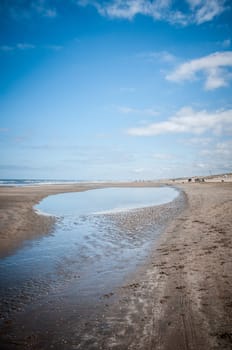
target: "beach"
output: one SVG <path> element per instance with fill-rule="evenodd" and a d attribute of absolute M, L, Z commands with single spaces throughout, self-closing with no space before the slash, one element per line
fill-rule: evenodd
<path fill-rule="evenodd" d="M 139 349 L 179 350 L 231 349 L 232 345 L 232 241 L 231 237 L 232 225 L 232 182 L 213 182 L 211 178 L 209 182 L 201 183 L 189 183 L 185 181 L 167 182 L 167 186 L 174 185 L 181 192 L 181 201 L 172 206 L 162 206 L 156 211 L 146 208 L 136 216 L 121 216 L 113 218 L 120 225 L 132 225 L 138 219 L 146 218 L 159 221 L 161 217 L 165 218 L 165 223 L 161 222 L 163 231 L 148 257 L 124 283 L 102 295 L 95 308 L 75 311 L 75 293 L 68 298 L 73 299 L 71 311 L 59 298 L 54 291 L 47 296 L 44 303 L 37 301 L 25 308 L 12 311 L 2 317 L 0 336 L 3 349 Z M 117 186 L 122 187 L 160 186 L 160 183 L 146 182 L 135 183 L 56 185 L 21 187 L 0 187 L 0 253 L 2 257 L 12 254 L 28 239 L 45 235 L 52 231 L 55 221 L 53 217 L 38 215 L 32 207 L 48 195 L 60 193 L 82 191 L 89 189 Z"/>
<path fill-rule="evenodd" d="M 4 257 L 22 244 L 25 240 L 48 233 L 51 230 L 54 223 L 54 218 L 47 216 L 39 215 L 32 209 L 37 204 L 44 198 L 50 195 L 72 192 L 78 192 L 109 187 L 139 187 L 160 186 L 160 184 L 148 182 L 146 183 L 137 183 L 139 182 L 128 183 L 124 182 L 118 183 L 110 182 L 112 183 L 96 183 L 74 184 L 65 184 L 15 187 L 16 186 L 0 186 L 0 257 Z"/>

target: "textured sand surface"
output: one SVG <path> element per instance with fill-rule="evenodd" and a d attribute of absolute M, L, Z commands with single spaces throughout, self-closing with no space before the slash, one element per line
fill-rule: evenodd
<path fill-rule="evenodd" d="M 186 206 L 176 219 L 169 223 L 158 244 L 143 266 L 123 285 L 103 296 L 101 304 L 94 310 L 89 310 L 90 316 L 80 320 L 73 310 L 66 310 L 58 300 L 57 315 L 50 316 L 46 310 L 50 304 L 31 306 L 26 315 L 21 316 L 16 314 L 15 319 L 5 320 L 2 325 L 0 335 L 4 340 L 3 349 L 118 349 L 201 350 L 232 349 L 232 183 L 206 183 L 177 184 L 186 194 Z M 32 234 L 39 234 L 39 225 L 35 224 L 36 220 L 44 220 L 43 233 L 47 232 L 52 225 L 51 218 L 32 217 L 31 206 L 47 194 L 76 190 L 72 187 L 53 188 L 39 189 L 1 189 L 1 215 L 3 215 L 0 238 L 1 242 L 9 241 L 2 250 L 2 254 L 17 246 L 22 238 L 28 238 L 28 227 L 36 227 Z M 119 218 L 120 224 L 127 225 L 133 222 L 132 218 Z M 59 328 L 59 334 L 51 335 L 55 324 Z M 12 203 L 14 203 L 14 210 L 19 215 L 12 219 Z M 67 324 L 63 321 L 65 313 L 69 315 Z M 52 300 L 50 307 L 55 307 Z"/>
<path fill-rule="evenodd" d="M 92 184 L 87 184 L 77 185 L 79 184 L 51 185 L 32 186 L 24 187 L 0 187 L 0 257 L 4 256 L 11 252 L 21 244 L 24 240 L 32 238 L 39 235 L 48 233 L 52 228 L 54 222 L 54 218 L 37 215 L 32 208 L 36 204 L 44 198 L 49 195 L 61 193 L 85 191 L 90 189 L 114 186 L 127 186 L 127 184 L 112 184 L 114 183 L 104 184 L 94 183 Z M 134 183 L 133 186 L 140 186 L 142 185 Z"/>
<path fill-rule="evenodd" d="M 172 223 L 161 237 L 159 246 L 154 253 L 150 261 L 137 277 L 124 288 L 119 302 L 106 318 L 113 327 L 109 333 L 103 348 L 128 349 L 195 350 L 218 349 L 232 349 L 232 188 L 231 184 L 191 184 L 179 186 L 187 193 L 188 204 L 183 213 Z"/>

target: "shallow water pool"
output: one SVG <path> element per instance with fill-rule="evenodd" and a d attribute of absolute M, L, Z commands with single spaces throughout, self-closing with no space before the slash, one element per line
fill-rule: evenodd
<path fill-rule="evenodd" d="M 78 302 L 82 303 L 90 298 L 98 298 L 100 294 L 107 292 L 112 288 L 122 282 L 145 258 L 151 245 L 155 242 L 160 228 L 151 210 L 148 215 L 143 208 L 155 206 L 170 202 L 178 196 L 178 192 L 172 188 L 164 187 L 160 188 L 111 188 L 92 190 L 83 192 L 62 194 L 50 196 L 44 199 L 35 209 L 47 214 L 53 215 L 58 218 L 53 232 L 41 238 L 30 241 L 14 254 L 0 260 L 0 296 L 3 303 L 2 312 L 10 307 L 17 309 L 18 305 L 28 303 L 49 293 L 60 295 L 78 296 Z"/>

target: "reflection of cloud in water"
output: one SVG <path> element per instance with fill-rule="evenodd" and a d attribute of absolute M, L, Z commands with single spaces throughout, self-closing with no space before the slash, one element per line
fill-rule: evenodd
<path fill-rule="evenodd" d="M 180 205 L 176 205 L 179 199 L 170 204 L 162 206 L 104 215 L 66 215 L 59 219 L 52 236 L 48 235 L 40 239 L 35 240 L 14 254 L 2 260 L 0 271 L 1 284 L 0 294 L 4 303 L 7 298 L 14 307 L 23 306 L 46 295 L 49 290 L 54 290 L 57 296 L 65 290 L 67 294 L 75 291 L 80 299 L 101 295 L 103 290 L 119 285 L 128 274 L 144 261 L 149 249 L 153 246 L 161 229 L 179 209 Z M 7 310 L 7 306 L 2 309 Z"/>

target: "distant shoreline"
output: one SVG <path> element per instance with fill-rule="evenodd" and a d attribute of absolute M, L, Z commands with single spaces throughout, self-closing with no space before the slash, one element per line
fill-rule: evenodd
<path fill-rule="evenodd" d="M 180 177 L 180 178 L 149 180 L 145 179 L 125 180 L 80 180 L 48 179 L 0 179 L 0 187 L 25 187 L 42 186 L 44 185 L 49 186 L 60 185 L 58 186 L 67 185 L 75 185 L 73 186 L 82 185 L 87 185 L 85 186 L 102 184 L 103 185 L 116 184 L 118 185 L 126 183 L 130 185 L 140 183 L 149 184 L 178 183 L 189 182 L 190 179 L 193 182 L 197 182 L 197 180 L 202 179 L 206 182 L 232 182 L 232 173 L 224 173 L 226 174 L 204 175 L 197 175 L 186 177 Z"/>

